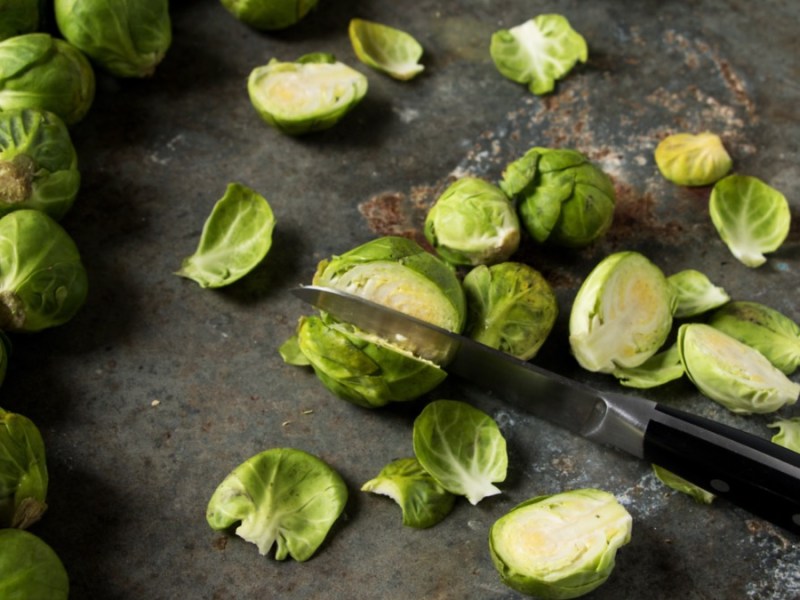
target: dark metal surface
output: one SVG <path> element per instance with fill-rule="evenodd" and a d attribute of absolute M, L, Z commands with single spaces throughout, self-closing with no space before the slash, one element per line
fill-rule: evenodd
<path fill-rule="evenodd" d="M 98 96 L 87 118 L 72 129 L 84 181 L 77 203 L 63 223 L 82 251 L 91 281 L 90 299 L 76 319 L 59 329 L 13 338 L 15 350 L 0 395 L 4 408 L 26 414 L 40 426 L 47 445 L 51 482 L 48 513 L 33 530 L 56 549 L 70 574 L 74 599 L 384 598 L 397 600 L 519 598 L 500 582 L 488 555 L 487 530 L 504 511 L 529 497 L 579 487 L 600 487 L 614 493 L 634 515 L 633 540 L 619 552 L 614 574 L 591 598 L 713 599 L 744 598 L 791 600 L 800 596 L 800 540 L 722 501 L 706 507 L 660 485 L 646 465 L 542 423 L 466 386 L 448 382 L 432 396 L 468 400 L 497 418 L 509 443 L 511 465 L 502 493 L 473 506 L 461 501 L 446 520 L 428 531 L 405 529 L 393 501 L 358 490 L 390 460 L 411 454 L 411 424 L 424 401 L 369 412 L 332 397 L 308 370 L 284 365 L 277 351 L 304 311 L 287 290 L 311 280 L 317 261 L 388 232 L 419 237 L 426 208 L 453 177 L 468 173 L 496 180 L 505 165 L 533 145 L 572 147 L 585 152 L 613 177 L 619 198 L 615 224 L 601 243 L 575 253 L 524 245 L 518 257 L 540 270 L 556 289 L 562 315 L 537 361 L 553 370 L 610 391 L 618 388 L 612 379 L 579 371 L 566 345 L 566 318 L 577 287 L 593 265 L 613 250 L 638 249 L 668 273 L 698 268 L 735 298 L 761 301 L 800 321 L 800 194 L 797 37 L 800 4 L 780 0 L 758 3 L 740 0 L 545 3 L 504 0 L 393 2 L 322 1 L 317 11 L 296 28 L 273 34 L 256 33 L 233 19 L 216 0 L 172 2 L 174 45 L 151 81 L 122 81 L 98 74 Z M 210 530 L 203 514 L 212 491 L 229 471 L 256 452 L 275 446 L 292 446 L 317 454 L 340 472 L 352 491 L 345 513 L 315 557 L 303 564 L 260 556 L 253 544 Z M 708 189 L 677 188 L 659 176 L 651 157 L 657 141 L 669 132 L 707 130 L 721 134 L 739 172 L 758 176 L 786 194 L 795 220 L 786 244 L 756 271 L 737 263 L 715 234 L 707 212 Z M 364 102 L 336 128 L 299 140 L 280 135 L 258 120 L 244 87 L 250 70 L 274 57 L 288 60 L 312 51 L 329 51 L 369 76 L 370 89 Z M 267 196 L 278 220 L 272 250 L 261 268 L 226 290 L 208 291 L 172 274 L 196 245 L 205 218 L 230 181 L 244 182 Z M 543 12 L 562 12 L 588 40 L 591 59 L 565 79 L 551 96 L 539 99 L 497 73 L 487 53 L 490 34 Z M 346 36 L 347 22 L 356 16 L 394 25 L 413 33 L 425 48 L 426 73 L 412 82 L 395 82 L 357 63 Z M 648 392 L 647 397 L 769 437 L 774 416 L 736 417 L 702 396 L 685 380 Z M 779 416 L 800 415 L 794 406 Z"/>

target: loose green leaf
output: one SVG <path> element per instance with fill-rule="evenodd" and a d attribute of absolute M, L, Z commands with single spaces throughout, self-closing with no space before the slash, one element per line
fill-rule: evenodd
<path fill-rule="evenodd" d="M 413 446 L 416 457 L 427 472 L 451 493 L 465 496 L 474 505 L 484 498 L 501 492 L 493 483 L 505 481 L 508 462 L 506 442 L 497 424 L 490 416 L 464 402 L 448 400 L 437 400 L 427 405 L 415 420 L 413 428 Z"/>
<path fill-rule="evenodd" d="M 715 498 L 715 495 L 677 475 L 653 463 L 652 467 L 655 475 L 663 484 L 675 490 L 690 496 L 699 503 L 706 504 L 711 504 Z"/>
<path fill-rule="evenodd" d="M 571 27 L 569 21 L 563 16 L 556 14 L 543 14 L 508 30 L 500 30 L 494 33 L 491 39 L 490 54 L 499 72 L 506 77 L 514 81 L 528 86 L 529 90 L 536 95 L 542 95 L 553 91 L 556 81 L 568 74 L 578 62 L 585 63 L 588 57 L 588 49 L 585 39 Z"/>
<path fill-rule="evenodd" d="M 279 352 L 285 363 L 296 366 L 309 366 L 312 364 L 309 360 L 303 353 L 300 347 L 298 337 L 296 334 L 289 337 L 279 348 Z"/>
<path fill-rule="evenodd" d="M 681 133 L 668 136 L 659 143 L 655 151 L 655 160 L 660 172 L 666 179 L 678 185 L 691 186 L 701 186 L 713 184 L 728 173 L 732 166 L 732 161 L 719 137 L 709 132 L 698 134 Z"/>
<path fill-rule="evenodd" d="M 350 21 L 348 32 L 355 54 L 361 62 L 398 80 L 410 80 L 423 71 L 425 67 L 418 63 L 423 53 L 423 48 L 415 38 L 406 32 L 386 25 L 362 19 L 355 18 Z"/>
<path fill-rule="evenodd" d="M 684 368 L 680 358 L 680 354 L 677 345 L 673 345 L 666 350 L 656 353 L 639 366 L 627 368 L 617 368 L 612 372 L 622 385 L 633 388 L 644 389 L 656 387 L 681 378 L 684 374 Z"/>
<path fill-rule="evenodd" d="M 674 318 L 685 318 L 697 316 L 722 305 L 729 301 L 730 297 L 724 289 L 713 284 L 704 273 L 692 269 L 688 269 L 674 274 L 667 278 L 676 300 Z"/>
<path fill-rule="evenodd" d="M 422 466 L 414 457 L 399 459 L 390 463 L 381 470 L 378 476 L 368 481 L 361 487 L 362 491 L 388 496 L 398 504 L 402 511 L 402 521 L 405 526 L 416 528 L 428 528 L 438 523 L 450 513 L 454 504 L 455 496 L 443 488 Z"/>
<path fill-rule="evenodd" d="M 711 192 L 709 207 L 711 219 L 720 236 L 735 257 L 746 266 L 754 268 L 764 264 L 767 259 L 764 254 L 776 251 L 784 242 L 790 230 L 791 215 L 788 203 L 783 194 L 755 177 L 734 174 L 726 177 L 717 182 Z"/>
<path fill-rule="evenodd" d="M 337 472 L 322 460 L 306 452 L 290 448 L 272 448 L 252 457 L 233 470 L 219 485 L 209 501 L 206 516 L 211 529 L 225 530 L 238 523 L 236 534 L 244 539 L 257 545 L 260 554 L 264 555 L 276 544 L 275 558 L 282 561 L 288 556 L 299 562 L 306 561 L 315 553 L 344 509 L 348 495 L 347 487 Z"/>
<path fill-rule="evenodd" d="M 236 183 L 232 183 L 227 186 L 225 194 L 215 205 L 204 225 L 199 244 L 195 253 L 184 259 L 181 267 L 175 274 L 196 281 L 202 288 L 218 288 L 231 284 L 251 272 L 267 255 L 272 243 L 272 232 L 276 222 L 271 207 L 265 198 L 250 188 Z"/>
<path fill-rule="evenodd" d="M 771 441 L 784 447 L 794 451 L 800 453 L 800 417 L 793 417 L 795 418 L 782 419 L 768 425 L 771 428 L 777 428 L 778 432 L 771 438 Z"/>

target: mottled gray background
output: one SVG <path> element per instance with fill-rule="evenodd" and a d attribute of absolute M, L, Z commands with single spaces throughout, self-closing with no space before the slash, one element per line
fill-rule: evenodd
<path fill-rule="evenodd" d="M 318 261 L 385 233 L 419 236 L 425 210 L 451 179 L 468 173 L 496 180 L 505 165 L 533 145 L 573 147 L 586 153 L 613 177 L 619 197 L 615 223 L 604 241 L 579 252 L 539 249 L 526 241 L 518 256 L 545 273 L 557 292 L 562 315 L 537 362 L 605 389 L 618 389 L 614 380 L 579 371 L 566 345 L 566 321 L 573 296 L 590 268 L 610 252 L 631 248 L 643 252 L 669 274 L 688 267 L 702 270 L 737 299 L 759 300 L 800 321 L 800 195 L 797 40 L 799 4 L 787 1 L 596 1 L 426 0 L 414 2 L 325 1 L 297 27 L 278 33 L 257 33 L 237 21 L 215 0 L 172 2 L 174 44 L 153 78 L 146 81 L 116 80 L 99 72 L 97 97 L 88 117 L 72 129 L 84 180 L 78 202 L 63 223 L 80 247 L 92 284 L 87 305 L 73 321 L 60 328 L 14 339 L 15 349 L 0 396 L 4 408 L 24 413 L 38 423 L 46 440 L 51 481 L 48 513 L 32 530 L 55 548 L 70 574 L 74 600 L 137 599 L 511 599 L 520 597 L 501 584 L 488 555 L 487 532 L 494 519 L 530 496 L 590 485 L 614 492 L 634 516 L 633 541 L 620 551 L 612 578 L 589 597 L 597 599 L 794 599 L 800 597 L 798 538 L 724 502 L 703 506 L 658 484 L 648 465 L 559 431 L 453 380 L 422 401 L 369 412 L 332 397 L 308 370 L 284 365 L 276 350 L 308 310 L 289 294 L 290 287 L 309 282 Z M 387 461 L 411 454 L 411 423 L 425 401 L 439 396 L 472 401 L 499 421 L 510 445 L 510 472 L 501 494 L 473 506 L 461 500 L 447 520 L 427 531 L 404 528 L 393 501 L 358 491 Z M 341 473 L 352 492 L 345 513 L 315 557 L 303 564 L 261 556 L 254 545 L 208 528 L 205 507 L 217 483 L 242 460 L 276 445 L 300 448 L 322 457 Z M 708 190 L 673 187 L 659 176 L 651 157 L 657 141 L 670 132 L 707 130 L 721 134 L 739 172 L 760 177 L 788 196 L 795 221 L 787 243 L 757 271 L 739 264 L 719 240 L 707 214 Z M 331 52 L 368 76 L 370 89 L 363 103 L 332 131 L 302 138 L 282 136 L 259 120 L 245 92 L 248 73 L 274 56 L 287 61 L 314 50 Z M 204 220 L 231 180 L 250 185 L 269 198 L 278 222 L 270 255 L 254 273 L 229 288 L 211 292 L 172 274 L 196 245 Z M 541 99 L 500 76 L 487 53 L 491 33 L 546 11 L 563 13 L 589 42 L 590 59 Z M 425 47 L 425 74 L 410 82 L 394 81 L 357 63 L 346 33 L 352 16 L 376 20 L 411 32 Z M 645 395 L 770 437 L 773 417 L 736 417 L 700 395 L 685 379 Z"/>

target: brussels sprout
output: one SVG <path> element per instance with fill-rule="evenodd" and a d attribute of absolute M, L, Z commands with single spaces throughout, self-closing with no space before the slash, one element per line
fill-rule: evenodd
<path fill-rule="evenodd" d="M 622 385 L 635 388 L 644 389 L 659 386 L 683 377 L 684 371 L 677 345 L 673 344 L 666 350 L 656 353 L 639 366 L 627 368 L 617 368 L 612 372 Z"/>
<path fill-rule="evenodd" d="M 732 161 L 718 135 L 708 132 L 704 132 L 696 135 L 685 133 L 671 135 L 663 139 L 656 148 L 654 156 L 658 169 L 665 178 L 678 185 L 687 186 L 703 186 L 713 184 L 727 174 L 732 166 Z"/>
<path fill-rule="evenodd" d="M 685 318 L 697 316 L 722 305 L 729 301 L 730 297 L 724 289 L 713 284 L 704 273 L 691 269 L 687 269 L 669 276 L 667 280 L 675 296 L 676 301 L 674 317 L 679 318 Z"/>
<path fill-rule="evenodd" d="M 0 0 L 0 34 L 0 41 L 19 35 L 36 32 L 40 25 L 41 19 L 42 0 Z"/>
<path fill-rule="evenodd" d="M 77 165 L 77 155 L 67 129 L 62 120 L 53 113 L 32 109 L 16 109 L 0 112 L 0 215 L 22 208 L 40 209 L 56 220 L 64 216 L 73 204 L 80 186 L 80 175 Z"/>
<path fill-rule="evenodd" d="M 172 41 L 172 32 L 167 0 L 137 0 L 133 2 L 122 0 L 55 0 L 55 16 L 58 27 L 65 39 L 86 54 L 99 66 L 115 76 L 122 77 L 141 78 L 151 76 L 164 57 Z"/>
<path fill-rule="evenodd" d="M 671 330 L 675 299 L 661 270 L 644 256 L 634 251 L 625 251 L 609 255 L 592 270 L 579 289 L 572 306 L 569 323 L 569 340 L 572 351 L 579 363 L 587 370 L 612 373 L 617 369 L 638 367 L 657 352 L 665 342 Z"/>
<path fill-rule="evenodd" d="M 508 30 L 500 30 L 491 35 L 490 54 L 498 71 L 507 78 L 527 86 L 533 94 L 542 95 L 553 91 L 556 81 L 562 78 L 571 71 L 577 62 L 585 63 L 588 57 L 588 48 L 584 38 L 573 29 L 566 18 L 557 14 L 542 14 Z"/>
<path fill-rule="evenodd" d="M 723 178 L 714 185 L 710 197 L 709 210 L 712 221 L 721 238 L 735 257 L 746 266 L 755 268 L 767 261 L 764 253 L 774 252 L 782 245 L 790 230 L 791 216 L 789 205 L 783 194 L 755 177 L 734 174 Z"/>
<path fill-rule="evenodd" d="M 196 252 L 183 260 L 182 265 L 176 274 L 196 281 L 202 288 L 219 288 L 230 284 L 245 276 L 264 260 L 271 246 L 273 229 L 276 221 L 270 206 L 265 198 L 250 188 L 237 183 L 232 183 L 227 186 L 225 194 L 215 205 L 204 226 Z"/>
<path fill-rule="evenodd" d="M 452 264 L 465 265 L 492 264 L 506 260 L 518 249 L 520 241 L 520 225 L 514 207 L 502 190 L 490 183 L 475 177 L 464 177 L 451 184 L 436 201 L 427 214 L 424 226 L 424 235 L 440 256 Z"/>
<path fill-rule="evenodd" d="M 415 528 L 427 528 L 436 524 L 446 517 L 453 508 L 455 496 L 443 488 L 421 465 L 417 459 L 412 457 L 395 460 L 382 469 L 378 476 L 366 482 L 362 487 L 362 491 L 385 495 L 391 498 L 401 507 L 403 525 Z"/>
<path fill-rule="evenodd" d="M 91 65 L 83 54 L 69 43 L 45 33 L 32 33 L 11 38 L 0 42 L 0 110 L 35 108 L 53 112 L 70 125 L 80 121 L 88 111 L 94 99 L 95 87 L 95 77 Z"/>
<path fill-rule="evenodd" d="M 653 471 L 656 477 L 665 485 L 675 490 L 688 495 L 699 503 L 706 504 L 711 504 L 715 498 L 715 495 L 707 491 L 664 468 L 656 465 L 652 465 Z"/>
<path fill-rule="evenodd" d="M 293 62 L 283 62 L 273 58 L 268 64 L 256 68 L 250 73 L 247 86 L 251 103 L 264 121 L 286 134 L 296 135 L 328 129 L 337 123 L 362 100 L 368 90 L 368 81 L 364 75 L 335 59 L 332 55 L 319 53 L 305 56 Z"/>
<path fill-rule="evenodd" d="M 632 528 L 632 517 L 611 493 L 595 489 L 577 489 L 552 495 L 538 496 L 519 504 L 495 522 L 490 530 L 489 543 L 492 560 L 504 583 L 515 590 L 544 599 L 559 600 L 579 597 L 595 589 L 607 581 L 613 570 L 618 549 L 630 541 Z"/>
<path fill-rule="evenodd" d="M 749 346 L 753 347 L 766 357 L 773 365 L 789 376 L 800 366 L 800 326 L 778 311 L 760 303 L 748 301 L 736 301 L 729 303 L 715 311 L 710 318 L 708 324 L 722 331 Z"/>
<path fill-rule="evenodd" d="M 512 355 L 522 360 L 528 360 L 536 354 L 553 328 L 558 312 L 557 299 L 550 285 L 540 273 L 528 265 L 512 262 L 506 262 L 489 267 L 481 265 L 471 270 L 464 278 L 463 285 L 467 299 L 468 315 L 466 334 L 474 340 Z"/>
<path fill-rule="evenodd" d="M 223 6 L 240 21 L 254 28 L 261 30 L 273 30 L 284 29 L 297 23 L 307 15 L 317 4 L 319 0 L 220 0 Z"/>
<path fill-rule="evenodd" d="M 315 553 L 344 509 L 348 496 L 348 490 L 340 475 L 326 463 L 312 454 L 292 448 L 273 448 L 255 455 L 234 469 L 217 487 L 208 504 L 206 515 L 208 523 L 213 530 L 225 530 L 238 523 L 235 533 L 249 542 L 256 544 L 261 555 L 265 555 L 276 544 L 275 558 L 282 561 L 288 556 L 299 562 L 306 561 Z"/>
<path fill-rule="evenodd" d="M 520 217 L 524 227 L 537 242 L 572 247 L 585 246 L 602 236 L 609 228 L 613 219 L 616 196 L 613 184 L 608 176 L 579 152 L 572 150 L 534 147 L 506 167 L 500 186 L 509 197 L 518 201 Z"/>
<path fill-rule="evenodd" d="M 42 212 L 29 209 L 13 211 L 0 219 L 0 329 L 7 331 L 20 331 L 31 332 L 63 324 L 72 318 L 85 301 L 88 289 L 87 276 L 74 242 L 61 226 Z"/>
<path fill-rule="evenodd" d="M 26 528 L 38 520 L 47 509 L 46 500 L 48 484 L 48 474 L 46 464 L 44 443 L 38 429 L 32 421 L 23 415 L 8 412 L 0 408 L 0 527 Z"/>
<path fill-rule="evenodd" d="M 777 428 L 778 432 L 771 439 L 772 442 L 794 451 L 800 453 L 800 416 L 788 419 L 782 419 L 768 425 L 771 428 Z"/>
<path fill-rule="evenodd" d="M 69 579 L 62 562 L 50 546 L 34 534 L 18 529 L 2 529 L 0 533 L 0 598 L 7 600 L 67 600 L 69 593 Z"/>
<path fill-rule="evenodd" d="M 424 67 L 418 63 L 423 53 L 423 49 L 414 37 L 404 31 L 385 25 L 361 19 L 354 18 L 350 21 L 348 33 L 355 53 L 361 62 L 398 80 L 410 80 L 423 71 Z"/>
<path fill-rule="evenodd" d="M 415 456 L 426 471 L 445 489 L 453 494 L 465 496 L 474 506 L 485 497 L 502 493 L 493 483 L 502 482 L 506 478 L 508 462 L 506 442 L 496 422 L 488 415 L 464 402 L 449 400 L 437 400 L 428 404 L 416 418 L 413 427 L 413 445 Z"/>
<path fill-rule="evenodd" d="M 744 414 L 773 412 L 785 406 L 794 404 L 800 395 L 800 385 L 791 381 L 759 352 L 717 329 L 705 324 L 693 323 L 682 325 L 679 329 L 677 342 L 686 374 L 704 395 L 724 406 L 734 413 Z"/>

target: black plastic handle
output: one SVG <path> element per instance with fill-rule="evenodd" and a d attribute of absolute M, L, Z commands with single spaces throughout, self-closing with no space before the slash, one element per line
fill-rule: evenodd
<path fill-rule="evenodd" d="M 789 531 L 800 534 L 800 454 L 754 435 L 705 418 L 662 405 L 657 405 L 644 434 L 644 458 L 725 499 Z"/>

